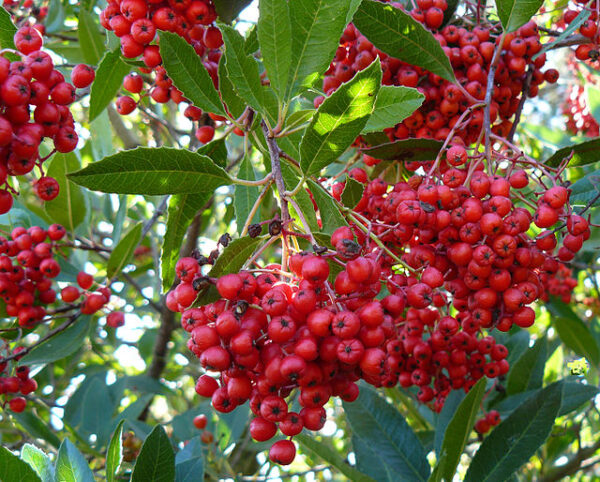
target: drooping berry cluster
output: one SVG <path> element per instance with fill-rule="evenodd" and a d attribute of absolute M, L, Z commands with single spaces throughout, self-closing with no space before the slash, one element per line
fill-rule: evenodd
<path fill-rule="evenodd" d="M 345 30 L 334 60 L 324 78 L 323 90 L 328 95 L 379 56 L 382 63 L 384 85 L 401 85 L 416 88 L 426 96 L 423 105 L 409 117 L 395 127 L 385 130 L 390 140 L 412 138 L 432 138 L 444 140 L 469 106 L 485 99 L 487 79 L 496 46 L 500 40 L 491 28 L 482 26 L 471 28 L 448 25 L 438 31 L 446 4 L 445 0 L 418 0 L 419 9 L 411 11 L 412 16 L 436 32 L 435 36 L 448 56 L 459 84 L 462 88 L 418 67 L 388 56 L 380 51 L 351 24 Z M 528 84 L 527 96 L 534 98 L 537 94 L 539 85 L 546 81 L 554 83 L 558 78 L 558 72 L 554 69 L 541 72 L 547 58 L 544 53 L 533 59 L 542 47 L 537 27 L 534 22 L 529 22 L 518 30 L 505 36 L 502 53 L 497 63 L 491 107 L 492 131 L 499 135 L 505 135 L 511 130 L 511 119 L 518 108 L 520 97 Z M 478 140 L 483 124 L 483 110 L 474 112 L 466 124 L 458 133 L 468 145 Z M 527 81 L 527 69 L 532 68 L 531 80 Z M 323 101 L 320 96 L 315 103 Z"/>
<path fill-rule="evenodd" d="M 18 413 L 23 412 L 26 407 L 27 401 L 25 397 L 37 390 L 38 385 L 34 378 L 30 378 L 30 372 L 29 367 L 21 365 L 14 367 L 14 376 L 9 376 L 10 370 L 9 366 L 15 363 L 10 361 L 0 363 L 0 395 L 4 395 L 3 409 L 7 407 L 12 411 Z M 0 351 L 1 355 L 17 355 L 22 351 L 22 347 L 15 348 L 11 353 L 7 344 L 5 344 L 3 350 Z M 17 356 L 13 359 L 17 361 L 21 358 Z"/>
<path fill-rule="evenodd" d="M 140 0 L 111 0 L 105 10 L 101 14 L 101 23 L 106 29 L 112 31 L 120 38 L 122 54 L 127 58 L 136 58 L 141 56 L 146 67 L 140 69 L 140 73 L 151 75 L 151 80 L 137 73 L 133 73 L 125 77 L 123 84 L 124 89 L 132 94 L 139 94 L 140 98 L 149 95 L 151 99 L 158 103 L 165 103 L 172 99 L 175 103 L 185 102 L 184 97 L 168 77 L 165 69 L 161 66 L 162 61 L 157 43 L 157 31 L 161 30 L 176 33 L 190 43 L 201 58 L 215 85 L 217 84 L 217 69 L 221 53 L 219 49 L 223 43 L 221 32 L 214 24 L 217 16 L 211 0 L 186 0 L 176 1 L 156 0 L 152 1 Z M 123 95 L 116 100 L 117 111 L 124 116 L 136 110 L 137 102 L 129 95 Z M 189 106 L 184 113 L 192 121 L 198 121 L 202 113 L 200 109 L 194 106 Z M 202 142 L 208 142 L 207 133 L 205 128 L 198 135 Z"/>
<path fill-rule="evenodd" d="M 19 29 L 13 38 L 21 60 L 10 60 L 4 56 L 0 56 L 0 187 L 0 213 L 5 213 L 12 207 L 13 199 L 11 193 L 14 189 L 8 184 L 9 176 L 22 176 L 31 172 L 37 164 L 42 176 L 35 184 L 35 191 L 42 200 L 53 200 L 58 195 L 59 185 L 55 179 L 43 175 L 42 163 L 51 156 L 40 158 L 39 147 L 44 138 L 53 139 L 54 151 L 65 153 L 74 150 L 78 141 L 73 118 L 68 106 L 75 101 L 75 89 L 54 66 L 52 59 L 49 54 L 41 50 L 43 42 L 42 36 L 36 28 L 27 26 Z"/>

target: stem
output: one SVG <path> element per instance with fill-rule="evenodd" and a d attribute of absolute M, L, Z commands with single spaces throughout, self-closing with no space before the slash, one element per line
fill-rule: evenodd
<path fill-rule="evenodd" d="M 523 108 L 528 96 L 529 89 L 531 82 L 534 70 L 533 64 L 531 64 L 528 69 L 525 81 L 523 85 L 522 94 L 515 116 L 511 129 L 507 137 L 508 142 L 512 142 L 514 136 L 518 125 L 519 124 Z"/>
<path fill-rule="evenodd" d="M 491 160 L 491 124 L 490 119 L 491 103 L 494 85 L 494 80 L 498 62 L 503 46 L 506 34 L 504 31 L 495 50 L 490 67 L 487 80 L 486 93 L 484 103 L 485 103 L 484 114 L 485 144 L 485 155 L 488 165 L 488 169 L 490 168 Z"/>
<path fill-rule="evenodd" d="M 232 176 L 231 179 L 234 183 L 247 186 L 261 186 L 269 183 L 272 179 L 272 173 L 268 173 L 263 179 L 255 181 L 245 180 L 237 178 Z"/>
<path fill-rule="evenodd" d="M 247 235 L 248 230 L 249 226 L 251 222 L 259 208 L 264 198 L 268 192 L 272 184 L 273 180 L 272 179 L 266 184 L 265 184 L 261 192 L 255 202 L 247 218 L 240 236 L 242 237 Z"/>
<path fill-rule="evenodd" d="M 284 224 L 291 219 L 290 218 L 287 202 L 284 196 L 286 190 L 282 175 L 280 160 L 280 150 L 274 137 L 267 126 L 264 120 L 261 123 L 262 128 L 268 147 L 271 160 L 271 167 L 272 171 L 271 173 L 274 178 L 279 194 L 281 206 L 282 220 Z"/>

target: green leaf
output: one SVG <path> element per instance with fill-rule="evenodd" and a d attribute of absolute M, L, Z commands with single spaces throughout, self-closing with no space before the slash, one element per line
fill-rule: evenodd
<path fill-rule="evenodd" d="M 314 438 L 305 434 L 299 434 L 294 437 L 294 440 L 298 442 L 303 448 L 311 454 L 323 460 L 351 480 L 359 482 L 364 481 L 369 481 L 373 480 L 368 476 L 348 464 L 340 454 L 327 445 L 314 439 Z"/>
<path fill-rule="evenodd" d="M 115 482 L 117 479 L 117 474 L 122 461 L 122 436 L 124 420 L 121 420 L 117 426 L 112 436 L 107 450 L 106 463 L 106 476 L 107 482 Z"/>
<path fill-rule="evenodd" d="M 105 51 L 104 39 L 95 20 L 96 16 L 87 10 L 82 8 L 79 10 L 78 26 L 77 30 L 78 32 L 79 42 L 82 53 L 85 60 L 88 64 L 95 65 L 100 61 Z"/>
<path fill-rule="evenodd" d="M 508 395 L 510 395 L 541 387 L 543 380 L 544 371 L 548 350 L 548 343 L 546 337 L 542 337 L 536 341 L 532 348 L 527 349 L 511 367 L 508 377 L 506 386 Z"/>
<path fill-rule="evenodd" d="M 82 170 L 70 173 L 68 177 L 76 183 L 89 189 L 111 193 L 153 195 L 176 194 L 197 194 L 203 192 L 212 192 L 217 188 L 231 182 L 228 174 L 208 157 L 190 151 L 164 147 L 158 148 L 147 148 L 143 147 L 121 152 L 90 164 Z"/>
<path fill-rule="evenodd" d="M 344 189 L 341 195 L 341 200 L 345 207 L 353 208 L 359 203 L 362 198 L 365 187 L 363 184 L 357 181 L 350 177 L 348 177 L 345 184 Z"/>
<path fill-rule="evenodd" d="M 25 411 L 21 413 L 13 413 L 12 417 L 25 429 L 27 433 L 33 437 L 42 439 L 46 441 L 56 448 L 60 446 L 60 441 L 53 431 L 49 427 L 46 423 L 39 418 L 31 411 Z"/>
<path fill-rule="evenodd" d="M 120 274 L 123 269 L 131 260 L 135 249 L 139 244 L 141 240 L 143 226 L 143 222 L 139 222 L 126 234 L 122 238 L 119 242 L 113 249 L 108 260 L 106 269 L 107 273 L 107 278 L 111 279 Z"/>
<path fill-rule="evenodd" d="M 161 425 L 157 425 L 147 437 L 141 449 L 132 473 L 131 482 L 145 482 L 149 481 L 158 482 L 172 482 L 175 477 L 175 455 L 169 439 L 164 429 Z"/>
<path fill-rule="evenodd" d="M 360 393 L 357 399 L 351 403 L 343 403 L 345 413 L 354 435 L 360 438 L 370 446 L 372 450 L 378 454 L 383 464 L 390 467 L 386 469 L 395 474 L 396 480 L 411 481 L 417 481 L 426 480 L 430 472 L 430 467 L 423 448 L 419 440 L 396 408 L 389 404 L 372 389 L 364 385 L 360 389 Z"/>
<path fill-rule="evenodd" d="M 91 121 L 97 117 L 110 103 L 115 97 L 121 87 L 123 79 L 130 71 L 131 67 L 122 60 L 119 50 L 115 50 L 104 55 L 97 69 L 95 80 L 91 87 L 90 96 L 89 119 Z"/>
<path fill-rule="evenodd" d="M 560 381 L 547 387 L 528 399 L 494 429 L 483 442 L 471 462 L 465 478 L 466 482 L 480 482 L 502 480 L 506 480 L 527 461 L 544 442 L 550 433 L 561 405 L 562 392 L 563 388 Z"/>
<path fill-rule="evenodd" d="M 514 31 L 529 21 L 536 13 L 543 3 L 543 0 L 495 0 L 497 12 L 505 31 L 510 32 Z"/>
<path fill-rule="evenodd" d="M 107 430 L 106 423 L 107 417 L 112 417 L 115 405 L 112 401 L 105 383 L 96 377 L 89 386 L 84 395 L 81 410 L 81 421 L 78 427 L 78 432 L 87 436 L 86 438 L 93 434 L 96 435 L 96 446 L 102 446 L 106 440 L 104 434 Z"/>
<path fill-rule="evenodd" d="M 378 482 L 394 482 L 397 480 L 393 472 L 393 468 L 386 464 L 373 448 L 369 442 L 353 434 L 352 437 L 352 447 L 355 454 L 356 462 L 356 466 L 358 470 L 366 474 Z"/>
<path fill-rule="evenodd" d="M 290 14 L 287 0 L 259 0 L 259 10 L 260 14 L 257 27 L 258 38 L 264 64 L 271 86 L 275 91 L 280 99 L 284 99 L 292 57 L 291 52 L 292 40 Z"/>
<path fill-rule="evenodd" d="M 166 229 L 161 250 L 161 275 L 163 291 L 166 292 L 170 289 L 173 283 L 175 275 L 175 265 L 178 259 L 183 240 L 187 230 L 194 218 L 207 203 L 211 196 L 211 193 L 196 194 L 189 194 L 175 195 L 170 198 L 168 208 Z"/>
<path fill-rule="evenodd" d="M 4 482 L 39 482 L 40 479 L 34 470 L 24 461 L 4 447 L 0 447 L 0 479 Z"/>
<path fill-rule="evenodd" d="M 54 469 L 54 465 L 48 455 L 40 449 L 31 444 L 26 443 L 21 450 L 21 459 L 31 466 L 40 478 L 42 482 L 54 482 L 55 478 Z"/>
<path fill-rule="evenodd" d="M 60 188 L 58 196 L 53 200 L 44 203 L 44 209 L 47 215 L 54 221 L 66 227 L 69 232 L 74 233 L 76 228 L 85 220 L 87 209 L 84 193 L 81 188 L 71 181 L 67 179 L 67 173 L 81 168 L 79 161 L 74 153 L 56 153 L 51 160 L 47 171 L 47 175 L 53 177 L 58 181 Z"/>
<path fill-rule="evenodd" d="M 159 44 L 161 56 L 168 75 L 173 81 L 175 85 L 193 105 L 205 111 L 221 115 L 225 114 L 220 98 L 211 78 L 202 61 L 192 46 L 181 36 L 173 33 L 161 31 Z"/>
<path fill-rule="evenodd" d="M 256 25 L 253 25 L 246 34 L 244 51 L 250 55 L 255 54 L 259 50 L 258 35 Z"/>
<path fill-rule="evenodd" d="M 213 2 L 219 17 L 223 22 L 230 23 L 237 17 L 240 12 L 250 4 L 252 0 L 214 0 Z"/>
<path fill-rule="evenodd" d="M 470 390 L 460 404 L 446 429 L 441 449 L 441 455 L 436 472 L 439 477 L 437 480 L 452 480 L 464 449 L 475 422 L 476 417 L 485 393 L 487 378 L 483 376 Z"/>
<path fill-rule="evenodd" d="M 302 171 L 308 175 L 318 174 L 320 170 L 334 161 L 350 147 L 365 126 L 372 112 L 381 81 L 381 69 L 379 59 L 376 59 L 370 66 L 356 74 L 353 79 L 341 86 L 321 104 L 305 133 L 300 146 L 301 159 L 300 164 Z"/>
<path fill-rule="evenodd" d="M 203 445 L 199 437 L 193 437 L 182 450 L 177 453 L 176 458 L 176 464 L 175 469 L 176 471 L 175 482 L 193 482 L 204 479 L 204 468 Z"/>
<path fill-rule="evenodd" d="M 247 107 L 245 103 L 237 94 L 229 77 L 226 66 L 226 60 L 224 56 L 222 56 L 219 62 L 218 68 L 219 90 L 222 99 L 233 118 L 239 118 Z"/>
<path fill-rule="evenodd" d="M 406 139 L 388 143 L 382 144 L 371 148 L 363 149 L 364 153 L 377 159 L 386 160 L 413 161 L 434 160 L 443 146 L 443 142 L 432 139 Z"/>
<path fill-rule="evenodd" d="M 244 40 L 240 33 L 230 26 L 224 25 L 219 25 L 222 32 L 225 49 L 224 55 L 226 68 L 230 81 L 238 95 L 258 112 L 264 112 L 263 88 L 262 87 L 258 69 L 258 64 L 252 56 L 246 54 L 244 47 Z"/>
<path fill-rule="evenodd" d="M 46 28 L 46 33 L 54 33 L 61 32 L 64 28 L 64 23 L 66 15 L 65 9 L 61 0 L 50 0 L 48 8 L 48 14 L 44 21 L 44 24 Z"/>
<path fill-rule="evenodd" d="M 234 204 L 238 234 L 241 234 L 242 230 L 251 210 L 259 196 L 260 191 L 258 186 L 254 186 L 236 185 L 234 192 Z M 237 177 L 245 180 L 254 181 L 256 177 L 250 160 L 247 156 L 242 160 Z M 256 212 L 250 222 L 252 223 L 258 217 Z"/>
<path fill-rule="evenodd" d="M 449 23 L 450 19 L 451 20 L 455 13 L 459 3 L 459 0 L 449 0 L 447 3 L 447 7 L 445 11 L 444 12 L 444 17 L 442 26 L 444 26 Z"/>
<path fill-rule="evenodd" d="M 308 180 L 307 183 L 310 190 L 319 209 L 319 212 L 322 224 L 322 233 L 331 234 L 339 227 L 348 225 L 345 219 L 342 215 L 334 199 L 318 184 L 311 180 Z"/>
<path fill-rule="evenodd" d="M 80 315 L 79 319 L 70 326 L 61 332 L 37 346 L 33 349 L 18 362 L 21 365 L 47 364 L 67 357 L 82 347 L 84 340 L 88 334 L 90 323 L 90 316 Z"/>
<path fill-rule="evenodd" d="M 0 48 L 5 49 L 15 49 L 14 40 L 14 36 L 17 31 L 16 27 L 12 21 L 11 16 L 3 7 L 0 7 Z"/>
<path fill-rule="evenodd" d="M 94 482 L 94 476 L 81 452 L 66 438 L 60 446 L 56 465 L 56 475 L 57 481 L 64 482 Z"/>
<path fill-rule="evenodd" d="M 321 74 L 325 72 L 333 58 L 339 44 L 339 40 L 347 23 L 346 18 L 352 15 L 357 6 L 357 2 L 351 2 L 347 0 L 304 0 L 289 2 L 290 16 L 292 24 L 292 50 L 287 99 L 291 98 L 302 89 L 310 87 Z"/>
<path fill-rule="evenodd" d="M 232 240 L 219 256 L 210 271 L 209 276 L 218 278 L 223 275 L 239 271 L 254 252 L 263 240 L 259 237 L 253 238 L 247 236 Z M 209 303 L 218 299 L 218 294 L 215 287 L 212 284 L 205 292 L 201 292 L 195 304 L 202 305 Z"/>
<path fill-rule="evenodd" d="M 418 90 L 403 86 L 391 86 L 385 85 L 381 87 L 376 99 L 373 113 L 362 132 L 368 132 L 381 131 L 386 128 L 392 127 L 401 122 L 409 116 L 422 105 L 425 97 Z"/>
<path fill-rule="evenodd" d="M 595 206 L 600 204 L 600 200 L 596 199 L 600 192 L 600 169 L 587 174 L 582 178 L 577 181 L 570 187 L 572 192 L 569 198 L 570 205 L 587 205 L 591 203 Z M 597 200 L 592 203 L 595 199 Z"/>
<path fill-rule="evenodd" d="M 552 314 L 552 318 L 553 325 L 557 331 L 559 336 L 565 345 L 575 353 L 588 359 L 591 364 L 596 367 L 600 364 L 600 350 L 596 341 L 590 329 L 569 306 L 557 299 L 553 299 L 550 304 L 546 305 Z"/>
<path fill-rule="evenodd" d="M 216 139 L 202 146 L 196 150 L 197 153 L 208 157 L 212 160 L 219 166 L 225 168 L 227 165 L 228 157 L 228 153 L 226 145 L 225 139 L 224 137 Z"/>
<path fill-rule="evenodd" d="M 600 390 L 598 387 L 590 385 L 584 385 L 583 383 L 572 381 L 566 381 L 562 384 L 564 385 L 561 405 L 558 416 L 563 416 L 578 408 L 586 402 L 598 394 Z"/>
<path fill-rule="evenodd" d="M 438 460 L 441 458 L 441 449 L 447 427 L 461 402 L 465 399 L 465 394 L 463 390 L 452 390 L 445 400 L 443 407 L 437 418 L 436 425 L 435 423 L 434 447 Z"/>
<path fill-rule="evenodd" d="M 594 138 L 594 139 L 565 147 L 558 150 L 549 158 L 545 162 L 545 164 L 551 167 L 556 167 L 560 165 L 563 160 L 569 156 L 573 151 L 573 156 L 568 165 L 570 167 L 576 167 L 591 164 L 600 161 L 600 138 Z"/>
<path fill-rule="evenodd" d="M 363 0 L 354 17 L 354 24 L 376 47 L 389 55 L 412 65 L 418 66 L 443 78 L 452 83 L 456 82 L 450 61 L 444 52 L 440 44 L 435 38 L 432 33 L 408 14 L 390 5 L 371 0 Z"/>

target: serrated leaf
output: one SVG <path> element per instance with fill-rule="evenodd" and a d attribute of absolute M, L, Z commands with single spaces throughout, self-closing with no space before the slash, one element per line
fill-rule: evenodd
<path fill-rule="evenodd" d="M 316 440 L 312 437 L 304 434 L 300 434 L 295 436 L 294 440 L 298 442 L 303 448 L 313 455 L 323 460 L 351 480 L 359 482 L 372 481 L 371 477 L 361 472 L 348 464 L 341 455 L 327 445 Z"/>
<path fill-rule="evenodd" d="M 549 435 L 553 426 L 561 405 L 563 385 L 559 382 L 549 386 L 528 399 L 494 429 L 486 438 L 472 460 L 465 478 L 466 482 L 482 482 L 500 480 L 506 480 L 527 461 L 544 442 Z"/>
<path fill-rule="evenodd" d="M 58 481 L 65 482 L 94 482 L 94 476 L 81 452 L 66 438 L 60 446 L 56 465 L 56 476 Z"/>
<path fill-rule="evenodd" d="M 202 194 L 189 194 L 175 195 L 170 198 L 168 207 L 166 228 L 161 249 L 161 275 L 163 291 L 165 292 L 169 290 L 173 283 L 175 275 L 175 265 L 178 259 L 182 243 L 187 230 L 194 218 L 206 204 L 212 195 L 211 193 L 204 193 Z"/>
<path fill-rule="evenodd" d="M 117 479 L 117 473 L 122 461 L 122 436 L 124 420 L 121 420 L 114 431 L 107 450 L 106 463 L 106 476 L 107 482 L 115 482 Z"/>
<path fill-rule="evenodd" d="M 0 7 L 0 48 L 5 49 L 15 49 L 14 40 L 14 36 L 17 31 L 16 27 L 12 21 L 11 16 L 4 7 Z"/>
<path fill-rule="evenodd" d="M 108 260 L 106 269 L 107 273 L 107 278 L 111 279 L 120 274 L 123 269 L 131 260 L 135 249 L 139 244 L 141 240 L 143 224 L 139 222 L 126 234 L 122 238 L 119 242 L 113 249 Z"/>
<path fill-rule="evenodd" d="M 263 61 L 271 86 L 280 98 L 284 100 L 292 57 L 291 52 L 292 40 L 290 14 L 287 0 L 259 0 L 259 10 L 260 14 L 257 26 L 258 39 Z"/>
<path fill-rule="evenodd" d="M 224 137 L 216 139 L 200 147 L 196 151 L 197 153 L 208 157 L 215 162 L 218 166 L 224 168 L 227 166 L 228 157 L 228 153 L 226 145 L 225 139 Z"/>
<path fill-rule="evenodd" d="M 239 97 L 232 84 L 228 74 L 225 61 L 225 57 L 221 56 L 218 67 L 219 90 L 221 97 L 233 118 L 239 118 L 244 111 L 246 106 L 245 102 Z"/>
<path fill-rule="evenodd" d="M 568 165 L 570 167 L 576 167 L 591 164 L 600 161 L 600 138 L 595 138 L 593 139 L 565 147 L 558 150 L 545 161 L 545 164 L 551 167 L 556 167 L 560 165 L 562 161 L 566 158 L 573 152 L 573 156 Z"/>
<path fill-rule="evenodd" d="M 438 460 L 441 458 L 441 449 L 447 427 L 461 402 L 465 399 L 465 394 L 463 390 L 452 390 L 445 400 L 443 407 L 437 418 L 436 425 L 435 423 L 434 447 Z"/>
<path fill-rule="evenodd" d="M 87 10 L 82 8 L 79 13 L 77 29 L 80 47 L 84 58 L 87 63 L 93 65 L 97 65 L 105 51 L 104 39 L 95 20 L 96 16 L 91 13 Z"/>
<path fill-rule="evenodd" d="M 67 173 L 81 168 L 79 161 L 74 153 L 56 153 L 52 158 L 48 167 L 47 175 L 56 179 L 59 184 L 60 188 L 58 196 L 54 199 L 44 203 L 44 209 L 47 215 L 54 221 L 66 227 L 70 233 L 74 233 L 76 228 L 85 220 L 87 209 L 84 193 L 81 188 L 67 178 Z"/>
<path fill-rule="evenodd" d="M 419 440 L 396 408 L 389 404 L 369 387 L 362 385 L 357 399 L 351 403 L 343 403 L 345 413 L 353 433 L 370 446 L 372 450 L 378 454 L 383 464 L 389 467 L 388 471 L 395 474 L 396 480 L 411 481 L 425 481 L 430 473 L 430 466 L 425 456 L 425 452 Z"/>
<path fill-rule="evenodd" d="M 233 200 L 237 224 L 238 234 L 241 234 L 242 230 L 251 210 L 259 196 L 260 192 L 258 186 L 254 186 L 236 185 L 234 192 L 234 200 Z M 250 158 L 246 157 L 241 162 L 237 177 L 246 180 L 253 181 L 256 179 Z M 251 223 L 256 219 L 258 213 L 255 213 Z"/>
<path fill-rule="evenodd" d="M 341 195 L 341 200 L 344 205 L 349 208 L 353 208 L 359 203 L 362 198 L 365 187 L 364 184 L 357 181 L 350 177 L 348 177 L 345 184 L 344 189 Z"/>
<path fill-rule="evenodd" d="M 347 23 L 346 19 L 352 15 L 357 6 L 357 2 L 351 2 L 347 0 L 303 0 L 289 2 L 290 16 L 292 24 L 292 59 L 288 84 L 288 99 L 292 97 L 302 89 L 311 86 L 315 81 L 328 67 L 333 58 L 339 44 L 339 40 Z"/>
<path fill-rule="evenodd" d="M 456 82 L 450 61 L 444 52 L 440 44 L 435 38 L 432 33 L 408 14 L 390 5 L 371 0 L 363 0 L 354 17 L 354 24 L 376 47 L 389 55 L 405 62 L 422 68 L 439 76 L 452 83 Z"/>
<path fill-rule="evenodd" d="M 95 80 L 91 87 L 90 96 L 89 119 L 91 121 L 97 117 L 110 103 L 115 97 L 121 87 L 123 79 L 130 71 L 131 67 L 122 60 L 119 50 L 115 50 L 105 54 L 100 62 L 96 72 Z"/>
<path fill-rule="evenodd" d="M 425 98 L 425 96 L 415 89 L 403 86 L 391 86 L 385 85 L 381 87 L 376 99 L 373 112 L 362 132 L 365 133 L 370 132 L 381 131 L 386 128 L 392 127 L 401 122 L 408 117 L 421 106 Z"/>
<path fill-rule="evenodd" d="M 244 40 L 240 33 L 231 27 L 226 25 L 219 25 L 222 32 L 225 49 L 224 53 L 226 69 L 232 85 L 237 94 L 258 112 L 264 112 L 263 99 L 263 90 L 258 69 L 258 65 L 252 56 L 245 53 L 244 46 Z"/>
<path fill-rule="evenodd" d="M 31 444 L 27 443 L 21 449 L 21 459 L 27 463 L 35 471 L 42 482 L 54 482 L 55 478 L 54 469 L 54 465 L 49 456 L 40 449 Z"/>
<path fill-rule="evenodd" d="M 570 187 L 571 193 L 569 199 L 570 205 L 587 205 L 591 203 L 592 206 L 596 206 L 600 204 L 600 200 L 595 198 L 600 194 L 600 169 L 587 174 L 582 178 L 577 181 Z M 597 200 L 593 203 L 591 202 L 595 199 Z"/>
<path fill-rule="evenodd" d="M 105 192 L 124 194 L 158 195 L 171 194 L 197 194 L 203 192 L 213 192 L 216 188 L 231 182 L 228 174 L 208 157 L 186 150 L 163 147 L 159 148 L 137 148 L 133 150 L 123 151 L 90 164 L 82 170 L 70 173 L 68 177 L 76 183 L 89 189 Z"/>
<path fill-rule="evenodd" d="M 475 420 L 485 393 L 487 378 L 483 377 L 470 389 L 466 396 L 458 406 L 446 429 L 441 449 L 441 456 L 436 468 L 437 480 L 452 480 L 464 449 L 475 422 Z"/>
<path fill-rule="evenodd" d="M 495 0 L 497 12 L 505 31 L 510 32 L 514 31 L 529 21 L 536 13 L 543 4 L 543 0 Z"/>
<path fill-rule="evenodd" d="M 312 109 L 305 110 L 301 110 L 291 113 L 287 118 L 285 124 L 286 129 L 295 129 L 303 124 L 308 123 L 315 114 L 316 110 Z"/>
<path fill-rule="evenodd" d="M 144 442 L 137 459 L 132 473 L 131 482 L 145 482 L 149 481 L 158 482 L 173 482 L 175 475 L 175 455 L 169 439 L 164 429 L 161 425 L 157 425 L 148 436 Z"/>
<path fill-rule="evenodd" d="M 48 425 L 33 413 L 30 411 L 25 411 L 21 413 L 13 413 L 12 417 L 25 429 L 27 433 L 36 438 L 39 438 L 46 441 L 54 447 L 58 448 L 60 444 L 60 441 L 54 432 L 50 429 Z"/>
<path fill-rule="evenodd" d="M 61 0 L 50 0 L 48 7 L 48 14 L 44 21 L 46 33 L 56 33 L 62 31 L 64 28 L 64 23 L 66 15 L 65 9 L 63 5 Z"/>
<path fill-rule="evenodd" d="M 411 138 L 383 144 L 369 148 L 363 149 L 364 153 L 375 158 L 383 160 L 412 161 L 434 160 L 443 146 L 443 142 L 432 139 L 413 139 Z"/>
<path fill-rule="evenodd" d="M 331 234 L 339 227 L 348 225 L 341 213 L 333 198 L 319 185 L 312 180 L 308 180 L 307 183 L 310 190 L 318 207 L 322 225 L 321 231 L 327 234 Z"/>
<path fill-rule="evenodd" d="M 543 337 L 536 341 L 532 348 L 527 349 L 512 366 L 508 375 L 506 388 L 509 395 L 541 387 L 543 380 L 544 369 L 548 350 L 547 338 Z"/>
<path fill-rule="evenodd" d="M 24 461 L 4 447 L 0 447 L 0 479 L 4 482 L 39 482 L 40 479 L 34 470 Z"/>
<path fill-rule="evenodd" d="M 307 175 L 319 174 L 320 170 L 334 161 L 350 147 L 365 126 L 372 112 L 381 81 L 381 69 L 378 57 L 370 66 L 359 72 L 348 82 L 342 85 L 322 103 L 314 116 L 303 137 L 300 147 L 301 160 L 300 165 L 303 172 Z"/>
<path fill-rule="evenodd" d="M 161 31 L 159 45 L 161 56 L 168 75 L 173 81 L 175 85 L 193 105 L 205 111 L 221 115 L 225 114 L 219 95 L 206 68 L 194 49 L 183 37 L 174 33 Z"/>
<path fill-rule="evenodd" d="M 246 34 L 245 43 L 244 49 L 246 53 L 250 55 L 255 54 L 259 50 L 258 35 L 256 25 L 253 25 Z"/>
<path fill-rule="evenodd" d="M 81 348 L 89 330 L 90 324 L 90 317 L 85 315 L 80 315 L 80 318 L 67 328 L 61 332 L 37 346 L 33 349 L 18 362 L 23 365 L 46 364 L 65 358 Z"/>

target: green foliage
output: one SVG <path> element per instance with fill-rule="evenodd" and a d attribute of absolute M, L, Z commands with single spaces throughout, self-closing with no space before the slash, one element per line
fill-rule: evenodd
<path fill-rule="evenodd" d="M 122 462 L 122 452 L 123 448 L 122 443 L 122 437 L 124 420 L 119 422 L 112 436 L 107 450 L 106 467 L 106 476 L 107 482 L 115 482 L 117 479 L 116 475 Z"/>
<path fill-rule="evenodd" d="M 363 195 L 364 189 L 364 185 L 357 181 L 352 178 L 348 177 L 341 196 L 342 203 L 349 208 L 354 208 L 360 201 Z"/>
<path fill-rule="evenodd" d="M 131 67 L 123 61 L 118 50 L 106 52 L 101 61 L 96 72 L 96 79 L 92 85 L 90 95 L 89 120 L 91 121 L 98 117 L 113 100 L 122 84 L 123 79 L 130 71 Z"/>
<path fill-rule="evenodd" d="M 112 251 L 107 263 L 106 269 L 108 278 L 111 279 L 118 275 L 130 261 L 133 256 L 135 248 L 139 245 L 142 235 L 142 231 L 143 227 L 142 223 L 138 223 L 125 235 L 122 238 Z"/>
<path fill-rule="evenodd" d="M 370 148 L 364 149 L 365 153 L 377 159 L 386 160 L 411 161 L 419 161 L 428 160 L 436 157 L 442 147 L 443 143 L 432 139 L 407 139 L 389 142 Z"/>
<path fill-rule="evenodd" d="M 0 479 L 5 482 L 39 482 L 40 480 L 35 471 L 25 462 L 5 448 L 0 446 Z"/>
<path fill-rule="evenodd" d="M 510 32 L 514 31 L 529 21 L 532 17 L 539 9 L 543 5 L 543 0 L 495 0 L 497 11 L 505 31 Z"/>
<path fill-rule="evenodd" d="M 401 122 L 421 106 L 426 97 L 415 89 L 402 86 L 391 86 L 383 85 L 378 93 L 373 112 L 367 123 L 363 131 L 363 133 L 381 131 L 387 128 L 392 127 Z"/>
<path fill-rule="evenodd" d="M 131 479 L 132 482 L 139 482 L 152 480 L 158 482 L 170 482 L 174 480 L 175 474 L 175 455 L 169 439 L 162 426 L 157 425 L 147 437 L 141 449 L 134 468 Z"/>
<path fill-rule="evenodd" d="M 57 480 L 68 482 L 94 482 L 94 476 L 81 452 L 66 438 L 62 443 L 59 449 L 56 465 L 56 474 Z"/>

